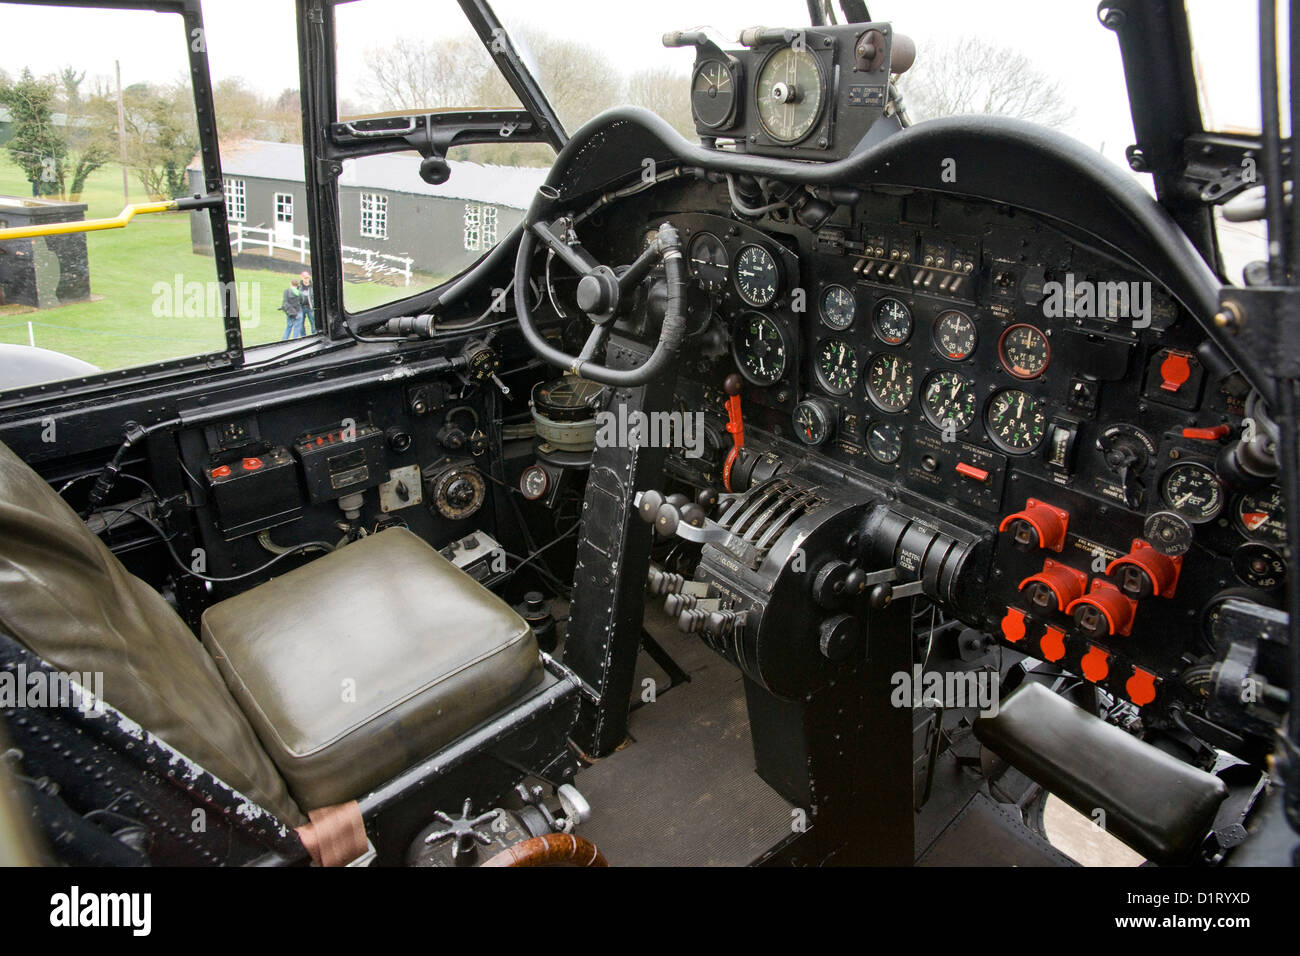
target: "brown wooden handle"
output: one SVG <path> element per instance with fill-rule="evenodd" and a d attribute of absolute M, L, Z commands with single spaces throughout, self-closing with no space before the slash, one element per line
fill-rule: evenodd
<path fill-rule="evenodd" d="M 498 853 L 483 863 L 483 867 L 530 867 L 551 866 L 606 867 L 610 864 L 594 844 L 578 836 L 567 834 L 548 834 L 518 843 Z"/>

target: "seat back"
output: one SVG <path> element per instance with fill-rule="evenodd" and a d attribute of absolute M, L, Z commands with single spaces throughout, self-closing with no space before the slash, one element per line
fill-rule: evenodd
<path fill-rule="evenodd" d="M 0 443 L 0 628 L 53 666 L 64 671 L 103 673 L 103 697 L 140 725 L 291 826 L 306 820 L 201 643 L 157 591 L 130 573 L 52 488 L 5 446 Z"/>

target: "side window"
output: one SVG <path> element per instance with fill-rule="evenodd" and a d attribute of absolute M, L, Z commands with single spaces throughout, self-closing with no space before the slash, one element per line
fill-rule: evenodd
<path fill-rule="evenodd" d="M 243 347 L 281 341 L 286 332 L 285 314 L 276 310 L 292 280 L 311 267 L 305 215 L 293 5 L 267 3 L 258 26 L 277 38 L 279 63 L 272 69 L 218 39 L 244 36 L 247 25 L 238 11 L 218 3 L 204 4 L 217 135 L 221 147 L 222 189 L 235 265 L 232 287 L 218 280 L 209 210 L 137 212 L 125 227 L 58 235 L 38 234 L 44 224 L 117 218 L 124 208 L 206 192 L 201 135 L 195 112 L 189 41 L 178 13 L 150 10 L 0 3 L 0 220 L 36 234 L 0 240 L 0 389 L 133 368 L 227 351 L 226 304 L 237 301 Z"/>

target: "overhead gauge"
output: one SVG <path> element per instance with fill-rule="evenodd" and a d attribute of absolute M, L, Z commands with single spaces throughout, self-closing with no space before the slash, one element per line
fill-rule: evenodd
<path fill-rule="evenodd" d="M 710 292 L 721 292 L 725 286 L 729 265 L 727 252 L 721 240 L 710 232 L 701 232 L 692 239 L 688 251 L 690 266 L 701 287 Z"/>
<path fill-rule="evenodd" d="M 841 285 L 833 284 L 826 287 L 822 293 L 820 301 L 822 319 L 825 324 L 834 329 L 841 331 L 848 329 L 854 320 L 856 311 L 856 304 L 852 291 Z"/>
<path fill-rule="evenodd" d="M 770 385 L 781 379 L 785 373 L 789 346 L 784 332 L 780 325 L 770 317 L 754 312 L 744 314 L 733 342 L 733 356 L 742 375 L 756 385 Z"/>
<path fill-rule="evenodd" d="M 1236 504 L 1234 518 L 1239 530 L 1249 537 L 1283 546 L 1286 542 L 1285 514 L 1281 491 L 1276 485 L 1260 492 L 1243 494 Z"/>
<path fill-rule="evenodd" d="M 970 425 L 976 414 L 974 386 L 971 380 L 961 373 L 950 370 L 942 370 L 933 374 L 926 380 L 922 392 L 922 405 L 925 414 L 932 424 L 941 429 L 952 428 L 959 431 Z"/>
<path fill-rule="evenodd" d="M 879 339 L 889 345 L 899 345 L 905 343 L 911 336 L 913 329 L 912 315 L 906 305 L 897 299 L 888 297 L 880 299 L 873 311 L 873 330 Z"/>
<path fill-rule="evenodd" d="M 835 395 L 845 395 L 850 393 L 856 384 L 859 372 L 858 359 L 852 347 L 842 339 L 828 338 L 819 343 L 816 358 L 815 371 L 819 384 L 828 392 Z"/>
<path fill-rule="evenodd" d="M 734 118 L 736 109 L 736 99 L 737 75 L 727 63 L 715 58 L 709 58 L 701 61 L 696 65 L 691 84 L 691 107 L 695 120 L 701 125 L 711 129 L 719 129 L 729 126 Z"/>
<path fill-rule="evenodd" d="M 867 448 L 872 457 L 881 463 L 890 464 L 898 461 L 902 453 L 902 435 L 897 427 L 887 422 L 874 422 L 868 430 L 866 437 Z"/>
<path fill-rule="evenodd" d="M 760 67 L 755 85 L 755 95 L 758 117 L 764 131 L 775 141 L 786 144 L 798 143 L 812 131 L 821 115 L 824 99 L 824 82 L 820 61 L 810 51 L 789 46 L 780 48 L 771 53 Z"/>
<path fill-rule="evenodd" d="M 1014 454 L 1027 454 L 1035 450 L 1043 440 L 1046 427 L 1046 416 L 1038 400 L 1024 390 L 1009 387 L 994 394 L 986 410 L 986 423 L 991 438 L 1004 450 Z"/>
<path fill-rule="evenodd" d="M 966 360 L 974 352 L 977 342 L 977 332 L 975 324 L 969 316 L 959 310 L 947 310 L 939 315 L 933 327 L 933 339 L 935 346 L 944 357 L 954 361 Z"/>
<path fill-rule="evenodd" d="M 1223 508 L 1224 498 L 1222 487 L 1211 467 L 1197 462 L 1184 462 L 1167 469 L 1160 481 L 1160 493 L 1165 504 L 1172 510 L 1194 523 L 1208 522 L 1216 517 Z"/>
<path fill-rule="evenodd" d="M 777 263 L 773 255 L 766 249 L 759 245 L 751 244 L 743 247 L 738 254 L 735 265 L 735 284 L 741 299 L 749 305 L 760 307 L 770 304 L 776 297 L 780 277 Z"/>
<path fill-rule="evenodd" d="M 1003 367 L 1012 375 L 1021 379 L 1033 379 L 1042 375 L 1050 364 L 1051 353 L 1049 341 L 1041 330 L 1031 324 L 1019 323 L 1007 327 L 999 337 L 998 354 Z"/>
<path fill-rule="evenodd" d="M 870 398 L 885 412 L 899 412 L 909 404 L 914 390 L 914 382 L 911 362 L 899 356 L 887 353 L 880 353 L 873 358 L 867 367 L 867 391 Z"/>
<path fill-rule="evenodd" d="M 792 425 L 797 438 L 808 445 L 820 445 L 829 439 L 836 419 L 835 407 L 823 399 L 811 398 L 800 401 L 796 406 L 792 415 Z"/>

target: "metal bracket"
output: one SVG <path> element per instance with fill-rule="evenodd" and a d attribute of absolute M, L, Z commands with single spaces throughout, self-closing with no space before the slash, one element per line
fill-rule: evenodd
<path fill-rule="evenodd" d="M 1197 133 L 1184 138 L 1182 149 L 1181 188 L 1188 197 L 1204 203 L 1217 205 L 1227 201 L 1244 190 L 1261 183 L 1262 147 L 1258 137 L 1238 136 L 1216 133 Z M 1290 143 L 1283 145 L 1284 169 L 1289 161 Z"/>

